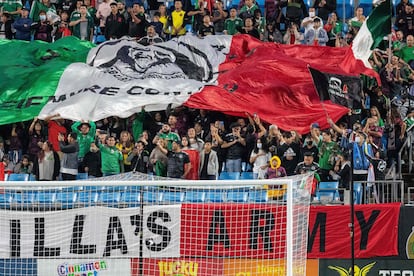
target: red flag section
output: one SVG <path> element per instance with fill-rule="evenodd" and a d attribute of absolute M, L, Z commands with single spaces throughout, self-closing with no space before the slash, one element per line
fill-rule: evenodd
<path fill-rule="evenodd" d="M 236 116 L 245 116 L 245 111 L 251 114 L 256 113 L 266 122 L 278 125 L 283 130 L 295 130 L 302 134 L 307 133 L 312 122 L 319 122 L 322 128 L 329 128 L 326 113 L 335 121 L 347 113 L 347 108 L 327 102 L 322 105 L 313 85 L 311 76 L 308 70 L 308 65 L 325 72 L 346 75 L 358 75 L 364 73 L 375 77 L 375 72 L 366 68 L 360 63 L 354 63 L 349 67 L 340 65 L 344 58 L 347 48 L 295 45 L 283 45 L 271 43 L 263 43 L 247 35 L 239 35 L 233 37 L 230 51 L 225 62 L 220 65 L 220 70 L 217 86 L 207 86 L 199 93 L 193 94 L 185 104 L 190 107 L 213 110 Z"/>

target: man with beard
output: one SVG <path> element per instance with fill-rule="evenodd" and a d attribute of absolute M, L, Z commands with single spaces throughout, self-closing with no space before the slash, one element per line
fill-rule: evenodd
<path fill-rule="evenodd" d="M 171 151 L 172 149 L 172 144 L 175 140 L 175 142 L 179 142 L 180 140 L 180 138 L 178 134 L 174 132 L 172 132 L 170 127 L 166 122 L 162 127 L 159 133 L 154 137 L 153 142 L 155 144 L 157 140 L 156 137 L 163 139 L 167 142 L 167 150 Z"/>
<path fill-rule="evenodd" d="M 142 10 L 144 9 L 138 3 L 134 3 L 132 9 L 129 9 L 129 13 L 130 15 L 128 19 L 128 33 L 130 37 L 133 37 L 138 39 L 144 37 L 145 35 L 145 29 L 148 25 L 148 23 L 146 20 L 144 12 Z"/>

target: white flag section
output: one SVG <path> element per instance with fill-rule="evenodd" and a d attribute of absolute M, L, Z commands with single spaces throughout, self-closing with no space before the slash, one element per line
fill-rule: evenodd
<path fill-rule="evenodd" d="M 2 220 L 0 222 L 0 258 L 94 258 L 133 257 L 140 256 L 142 248 L 144 256 L 159 257 L 179 257 L 180 251 L 180 237 L 181 205 L 166 205 L 164 206 L 144 207 L 142 215 L 139 208 L 115 209 L 104 207 L 92 207 L 61 211 L 57 211 L 41 213 L 31 212 L 1 211 Z M 141 242 L 141 233 L 143 233 Z"/>
<path fill-rule="evenodd" d="M 92 49 L 88 54 L 87 63 L 73 63 L 64 72 L 59 82 L 54 98 L 46 104 L 39 115 L 40 119 L 58 113 L 64 118 L 75 120 L 91 120 L 95 121 L 112 116 L 127 117 L 138 112 L 143 108 L 147 111 L 164 110 L 170 103 L 174 106 L 183 104 L 192 94 L 198 92 L 206 85 L 215 85 L 217 77 L 219 65 L 225 61 L 226 55 L 229 51 L 231 42 L 231 36 L 208 36 L 202 39 L 188 35 L 162 43 L 147 46 L 143 46 L 128 38 L 106 42 Z"/>

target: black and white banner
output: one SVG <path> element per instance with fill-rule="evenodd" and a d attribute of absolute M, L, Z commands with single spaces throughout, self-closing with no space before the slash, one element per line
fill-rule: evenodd
<path fill-rule="evenodd" d="M 132 257 L 140 256 L 140 239 L 142 234 L 143 257 L 179 257 L 180 252 L 180 235 L 181 205 L 166 205 L 164 206 L 149 206 L 144 208 L 142 216 L 139 208 L 115 209 L 104 207 L 92 207 L 69 210 L 37 213 L 33 212 L 1 211 L 0 232 L 0 258 L 30 258 L 34 257 L 45 258 L 91 258 Z"/>
<path fill-rule="evenodd" d="M 51 114 L 59 113 L 62 117 L 74 120 L 87 119 L 95 121 L 112 116 L 127 117 L 139 111 L 143 108 L 147 111 L 164 110 L 168 104 L 181 105 L 194 93 L 198 92 L 206 85 L 212 85 L 216 83 L 219 65 L 225 61 L 226 55 L 230 51 L 231 36 L 211 36 L 201 39 L 194 36 L 184 36 L 167 42 L 146 46 L 140 45 L 134 40 L 127 38 L 106 42 L 92 49 L 89 53 L 86 63 L 73 63 L 64 71 L 53 99 L 45 105 L 39 116 L 41 118 Z"/>

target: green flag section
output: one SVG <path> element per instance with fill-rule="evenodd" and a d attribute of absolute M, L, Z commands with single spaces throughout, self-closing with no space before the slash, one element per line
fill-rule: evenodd
<path fill-rule="evenodd" d="M 65 37 L 54 43 L 47 43 L 39 41 L 30 42 L 15 40 L 0 40 L 0 51 L 2 55 L 0 62 L 0 124 L 4 124 L 29 120 L 38 115 L 40 111 L 43 107 L 54 94 L 60 78 L 63 72 L 68 65 L 76 62 L 85 62 L 88 52 L 95 45 L 89 42 L 82 41 L 74 37 Z"/>
<path fill-rule="evenodd" d="M 365 66 L 369 68 L 371 67 L 368 62 L 368 60 L 372 53 L 372 50 L 376 48 L 380 44 L 384 37 L 391 33 L 391 4 L 390 0 L 385 0 L 376 6 L 366 20 L 362 25 L 352 44 L 352 51 L 356 59 L 361 59 Z"/>

